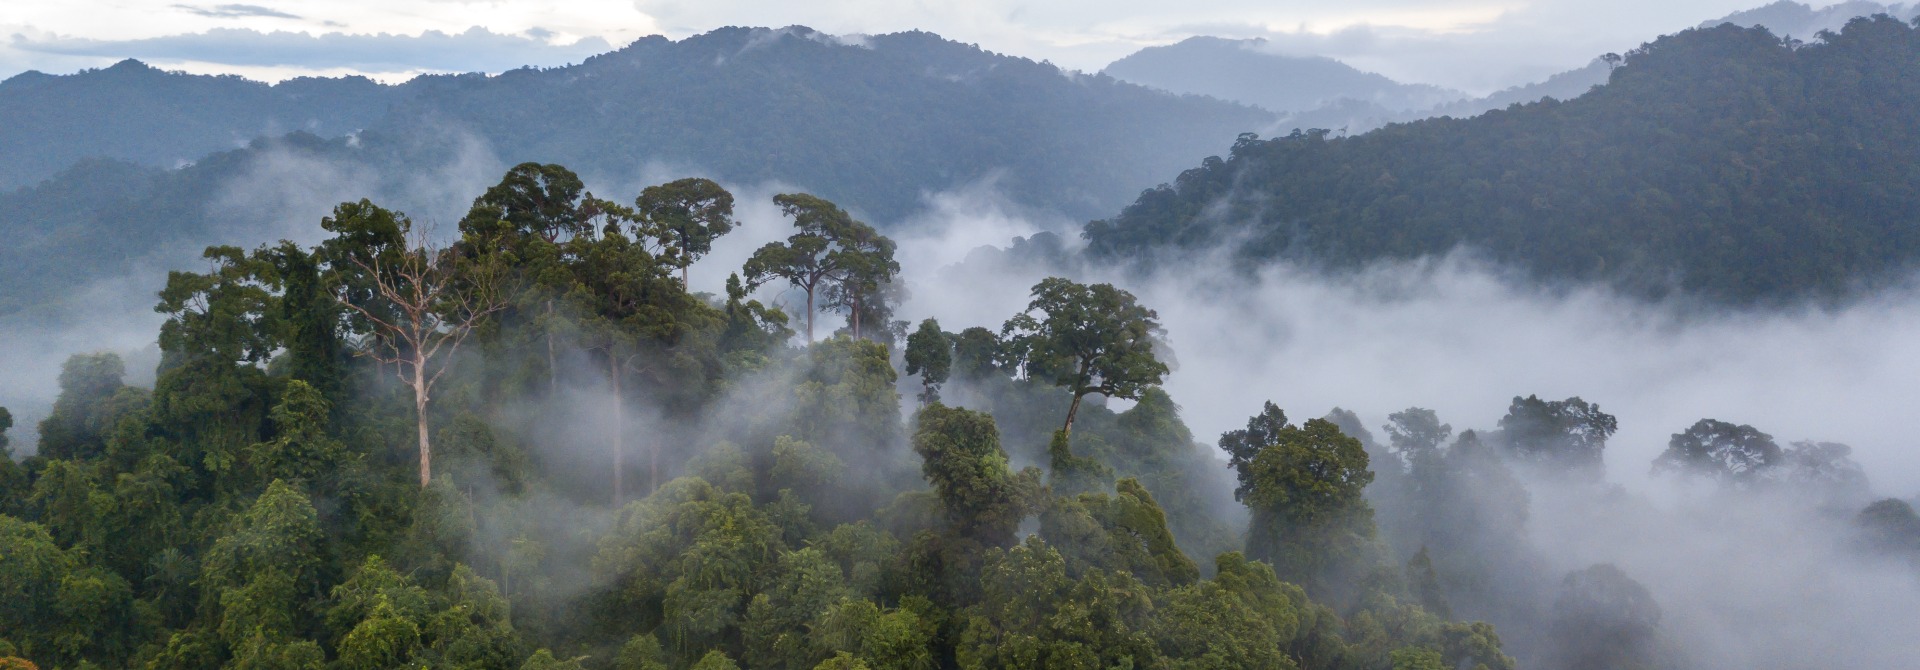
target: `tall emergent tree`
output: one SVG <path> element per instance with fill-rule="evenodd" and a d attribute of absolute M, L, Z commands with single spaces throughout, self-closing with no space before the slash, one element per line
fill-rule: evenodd
<path fill-rule="evenodd" d="M 666 250 L 667 262 L 680 270 L 683 287 L 688 285 L 688 267 L 710 251 L 715 240 L 731 231 L 736 225 L 733 215 L 733 195 L 711 179 L 687 178 L 645 188 L 635 201 L 635 214 L 655 231 Z"/>
<path fill-rule="evenodd" d="M 1110 284 L 1083 285 L 1064 278 L 1050 277 L 1033 286 L 1027 310 L 1007 321 L 1002 329 L 1011 346 L 1023 353 L 1025 372 L 1032 377 L 1048 380 L 1071 391 L 1073 397 L 1061 432 L 1069 437 L 1079 407 L 1085 395 L 1095 392 L 1110 398 L 1136 399 L 1147 386 L 1158 384 L 1170 369 L 1154 355 L 1154 336 L 1160 329 L 1155 312 L 1138 304 L 1133 295 Z"/>
<path fill-rule="evenodd" d="M 1499 422 L 1501 442 L 1512 456 L 1558 475 L 1572 475 L 1596 481 L 1604 475 L 1603 454 L 1606 442 L 1618 427 L 1617 418 L 1601 411 L 1599 405 L 1574 397 L 1559 401 L 1546 401 L 1531 395 L 1525 398 L 1514 397 L 1507 414 Z"/>
<path fill-rule="evenodd" d="M 929 318 L 922 321 L 917 330 L 908 337 L 905 358 L 907 374 L 919 374 L 923 383 L 923 392 L 919 395 L 923 405 L 939 402 L 939 388 L 948 378 L 952 368 L 953 344 L 948 335 L 943 332 L 935 319 Z"/>
<path fill-rule="evenodd" d="M 1771 436 L 1749 425 L 1737 425 L 1712 419 L 1701 419 L 1684 432 L 1672 435 L 1667 449 L 1653 462 L 1653 473 L 1675 471 L 1685 475 L 1710 478 L 1727 485 L 1740 486 L 1751 484 L 1764 476 L 1768 469 L 1783 462 L 1783 451 Z"/>
<path fill-rule="evenodd" d="M 1261 414 L 1251 418 L 1246 429 L 1224 433 L 1218 443 L 1229 455 L 1240 480 L 1236 495 L 1252 512 L 1247 542 L 1249 556 L 1271 563 L 1281 578 L 1308 586 L 1310 592 L 1324 595 L 1347 582 L 1348 572 L 1363 567 L 1375 532 L 1372 509 L 1363 497 L 1364 488 L 1374 479 L 1366 452 L 1358 439 L 1345 435 L 1330 420 L 1312 419 L 1297 427 L 1287 423 L 1284 414 L 1269 401 Z"/>
<path fill-rule="evenodd" d="M 870 227 L 860 226 L 852 229 L 840 241 L 843 271 L 836 282 L 828 285 L 826 293 L 828 307 L 846 311 L 849 316 L 849 325 L 852 337 L 860 340 L 863 330 L 863 315 L 873 314 L 882 321 L 876 325 L 883 329 L 887 326 L 885 319 L 891 312 L 887 305 L 891 295 L 897 296 L 899 287 L 892 286 L 892 281 L 901 269 L 894 257 L 896 244 Z M 899 297 L 892 297 L 892 302 L 899 302 Z"/>
<path fill-rule="evenodd" d="M 428 408 L 433 387 L 451 367 L 452 358 L 477 323 L 505 305 L 492 264 L 485 261 L 461 266 L 453 255 L 433 246 L 421 234 L 393 257 L 348 257 L 368 281 L 371 296 L 341 295 L 340 302 L 372 327 L 362 353 L 394 367 L 397 377 L 414 392 L 419 454 L 419 477 L 422 488 L 431 484 L 431 449 L 428 424 Z M 411 222 L 403 216 L 394 216 L 403 235 L 412 232 Z"/>
<path fill-rule="evenodd" d="M 871 299 L 899 268 L 893 260 L 893 243 L 831 202 L 809 194 L 777 194 L 773 199 L 799 230 L 784 243 L 768 243 L 752 255 L 742 270 L 749 288 L 755 288 L 774 278 L 784 279 L 806 293 L 806 332 L 808 341 L 813 342 L 817 293 L 827 289 L 834 289 L 836 300 L 854 308 L 854 336 L 858 337 L 858 307 L 862 301 Z"/>

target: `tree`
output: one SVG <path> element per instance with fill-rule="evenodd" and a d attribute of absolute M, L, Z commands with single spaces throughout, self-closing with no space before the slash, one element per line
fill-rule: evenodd
<path fill-rule="evenodd" d="M 326 428 L 332 405 L 316 388 L 302 380 L 294 379 L 289 382 L 280 400 L 270 412 L 277 433 L 275 439 L 253 445 L 247 451 L 247 465 L 262 487 L 275 480 L 311 481 L 336 471 L 337 466 L 348 457 L 345 445 L 327 434 Z"/>
<path fill-rule="evenodd" d="M 1854 523 L 1861 532 L 1868 547 L 1876 550 L 1906 557 L 1920 562 L 1920 517 L 1909 503 L 1896 498 L 1889 498 L 1877 501 L 1867 506 L 1857 514 Z"/>
<path fill-rule="evenodd" d="M 1597 481 L 1604 473 L 1603 453 L 1606 441 L 1619 427 L 1615 417 L 1600 411 L 1599 406 L 1575 397 L 1560 401 L 1545 401 L 1531 395 L 1525 398 L 1515 396 L 1506 415 L 1499 421 L 1502 443 L 1511 454 L 1523 460 L 1544 466 L 1554 473 L 1571 473 Z"/>
<path fill-rule="evenodd" d="M 1711 419 L 1702 419 L 1685 431 L 1673 435 L 1666 450 L 1653 463 L 1653 473 L 1678 472 L 1683 475 L 1705 477 L 1727 485 L 1748 486 L 1758 481 L 1769 469 L 1782 461 L 1782 451 L 1770 436 L 1748 425 L 1736 425 Z"/>
<path fill-rule="evenodd" d="M 889 324 L 884 320 L 892 314 L 886 302 L 903 300 L 904 294 L 891 282 L 901 267 L 894 258 L 895 242 L 864 225 L 852 228 L 839 242 L 843 256 L 841 276 L 826 288 L 827 305 L 832 308 L 847 310 L 852 338 L 859 339 L 863 336 L 863 317 L 870 314 L 882 320 L 876 325 L 884 330 Z"/>
<path fill-rule="evenodd" d="M 769 243 L 755 252 L 746 263 L 742 272 L 750 290 L 774 278 L 784 279 L 806 293 L 806 332 L 808 341 L 813 342 L 817 292 L 840 285 L 843 297 L 856 303 L 865 299 L 899 268 L 892 258 L 893 243 L 831 202 L 809 194 L 779 194 L 772 199 L 799 230 L 784 243 Z"/>
<path fill-rule="evenodd" d="M 575 329 L 582 345 L 602 358 L 611 390 L 613 499 L 616 505 L 624 501 L 626 383 L 629 373 L 664 364 L 662 352 L 701 326 L 706 309 L 667 274 L 665 265 L 641 244 L 617 229 L 609 229 L 598 237 L 582 236 L 568 242 L 571 278 L 564 297 L 575 309 Z M 682 376 L 677 386 L 699 389 L 695 376 Z"/>
<path fill-rule="evenodd" d="M 1395 453 L 1410 461 L 1433 453 L 1451 436 L 1452 426 L 1440 422 L 1433 410 L 1414 407 L 1389 415 L 1389 423 L 1385 428 L 1391 446 Z"/>
<path fill-rule="evenodd" d="M 908 339 L 905 357 L 907 374 L 917 374 L 921 376 L 924 390 L 919 396 L 924 406 L 939 401 L 939 388 L 947 379 L 951 371 L 953 360 L 952 341 L 940 328 L 937 320 L 930 318 L 922 321 L 917 330 Z"/>
<path fill-rule="evenodd" d="M 276 318 L 280 331 L 277 338 L 284 344 L 285 368 L 289 377 L 303 381 L 319 392 L 323 400 L 336 401 L 344 397 L 347 349 L 341 337 L 343 322 L 342 310 L 322 272 L 320 253 L 309 254 L 291 242 L 283 241 L 277 245 L 256 251 L 255 255 L 270 264 L 272 282 L 281 292 Z"/>
<path fill-rule="evenodd" d="M 14 420 L 12 414 L 4 407 L 0 407 L 0 515 L 19 514 L 19 506 L 23 504 L 27 492 L 28 484 L 27 474 L 14 457 L 8 441 L 7 431 L 12 428 Z"/>
<path fill-rule="evenodd" d="M 350 257 L 371 282 L 372 295 L 358 302 L 352 294 L 339 296 L 340 303 L 370 324 L 371 342 L 363 342 L 362 353 L 394 367 L 397 378 L 413 392 L 419 454 L 419 482 L 423 489 L 431 483 L 431 449 L 428 424 L 428 408 L 434 386 L 452 366 L 453 357 L 478 322 L 504 307 L 496 266 L 486 262 L 462 267 L 452 255 L 431 245 L 422 234 L 393 259 Z M 399 217 L 401 233 L 411 231 L 410 222 Z"/>
<path fill-rule="evenodd" d="M 1235 491 L 1235 499 L 1243 501 L 1252 492 L 1249 470 L 1254 459 L 1267 447 L 1276 443 L 1282 430 L 1290 425 L 1284 411 L 1270 401 L 1265 401 L 1260 413 L 1249 418 L 1246 429 L 1224 432 L 1217 445 L 1229 456 L 1228 466 L 1238 474 L 1239 484 Z"/>
<path fill-rule="evenodd" d="M 734 196 L 714 181 L 702 178 L 687 178 L 660 185 L 646 187 L 635 200 L 635 213 L 657 232 L 661 241 L 669 250 L 667 262 L 681 270 L 682 285 L 691 290 L 688 280 L 688 267 L 710 251 L 714 240 L 730 232 L 738 224 L 733 218 Z"/>
<path fill-rule="evenodd" d="M 1350 572 L 1365 569 L 1374 535 L 1373 512 L 1362 493 L 1375 476 L 1368 468 L 1368 456 L 1358 440 L 1343 434 L 1332 422 L 1315 418 L 1300 426 L 1284 425 L 1271 433 L 1250 459 L 1239 466 L 1243 501 L 1252 513 L 1247 543 L 1249 556 L 1270 562 L 1283 579 L 1306 585 L 1310 592 L 1325 594 L 1343 582 Z M 1253 427 L 1265 428 L 1259 416 L 1247 434 L 1223 436 L 1222 445 L 1244 450 L 1247 441 L 1256 437 Z"/>
<path fill-rule="evenodd" d="M 119 355 L 109 353 L 71 355 L 63 364 L 58 380 L 60 390 L 51 412 L 39 425 L 41 435 L 38 453 L 49 458 L 64 459 L 81 459 L 95 457 L 105 452 L 105 436 L 113 426 L 107 424 L 109 401 L 124 384 L 125 367 Z"/>
<path fill-rule="evenodd" d="M 986 328 L 977 326 L 964 329 L 953 340 L 953 361 L 955 370 L 962 379 L 978 381 L 1001 371 L 1001 343 L 999 337 L 992 331 Z"/>
<path fill-rule="evenodd" d="M 1861 466 L 1850 457 L 1852 448 L 1844 444 L 1828 442 L 1799 441 L 1791 444 L 1783 453 L 1777 476 L 1780 481 L 1801 491 L 1836 503 L 1858 505 L 1871 496 L 1868 478 Z"/>
<path fill-rule="evenodd" d="M 960 536 L 973 539 L 987 546 L 1004 547 L 1013 543 L 1020 522 L 1033 511 L 1040 490 L 1038 470 L 1031 468 L 1015 473 L 1010 468 L 992 416 L 960 408 L 949 408 L 936 403 L 925 408 L 918 415 L 918 426 L 913 438 L 913 449 L 923 460 L 922 472 L 940 500 L 948 528 Z"/>
<path fill-rule="evenodd" d="M 1034 285 L 1027 310 L 1006 322 L 1001 333 L 1024 352 L 1026 373 L 1067 389 L 1073 396 L 1061 431 L 1069 436 L 1081 402 L 1085 395 L 1095 392 L 1111 398 L 1135 399 L 1145 387 L 1158 383 L 1170 369 L 1153 354 L 1154 339 L 1160 329 L 1155 312 L 1137 304 L 1133 295 L 1110 284 L 1084 285 L 1054 276 Z"/>
<path fill-rule="evenodd" d="M 1555 667 L 1571 670 L 1596 670 L 1657 667 L 1662 658 L 1659 625 L 1662 613 L 1646 588 L 1611 564 L 1599 564 L 1567 575 L 1554 604 L 1549 625 L 1549 641 Z"/>

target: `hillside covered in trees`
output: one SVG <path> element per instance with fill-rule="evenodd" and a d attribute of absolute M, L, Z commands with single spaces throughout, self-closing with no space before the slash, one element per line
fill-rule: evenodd
<path fill-rule="evenodd" d="M 1593 402 L 1517 397 L 1494 429 L 1459 431 L 1417 406 L 1391 416 L 1382 442 L 1349 411 L 1300 422 L 1272 403 L 1215 442 L 1193 435 L 1161 383 L 1173 373 L 1156 312 L 1119 287 L 1051 277 L 1032 287 L 1030 304 L 1001 323 L 957 328 L 893 320 L 900 270 L 894 241 L 829 200 L 799 192 L 774 197 L 792 235 L 766 242 L 720 287 L 689 287 L 686 272 L 737 226 L 734 196 L 710 180 L 689 177 L 603 200 L 560 165 L 522 163 L 473 201 L 450 246 L 434 246 L 406 215 L 365 200 L 341 203 L 321 222 L 321 243 L 207 248 L 208 272 L 173 272 L 159 293 L 161 359 L 151 388 L 126 384 L 127 366 L 116 354 L 77 354 L 62 368 L 59 397 L 24 461 L 0 448 L 0 667 L 273 668 L 1351 668 L 1377 670 L 1681 667 L 1730 649 L 1666 626 L 1654 592 L 1614 564 L 1556 568 L 1529 540 L 1530 497 L 1571 492 L 1622 507 L 1601 466 L 1618 421 Z M 1721 502 L 1786 501 L 1813 520 L 1798 543 L 1911 570 L 1920 560 L 1920 517 L 1902 500 L 1877 501 L 1844 444 L 1780 443 L 1754 427 L 1706 419 L 1676 435 L 1653 469 L 1717 486 Z M 1781 630 L 1756 624 L 1744 646 L 1785 660 L 1882 658 L 1883 646 L 1774 650 Z M 807 308 L 790 315 L 750 297 L 769 284 L 804 294 Z"/>
<path fill-rule="evenodd" d="M 357 190 L 332 197 L 384 194 L 419 212 L 418 175 L 469 162 L 508 165 L 530 160 L 566 163 L 601 183 L 636 181 L 649 166 L 679 166 L 731 184 L 783 183 L 820 193 L 886 225 L 919 208 L 924 195 L 993 179 L 1015 203 L 1082 219 L 1114 212 L 1135 193 L 1272 118 L 1271 113 L 1215 100 L 1179 96 L 989 52 L 920 32 L 873 36 L 855 45 L 797 26 L 781 30 L 729 28 L 676 41 L 654 36 L 574 66 L 483 75 L 433 75 L 390 87 L 363 80 L 301 79 L 271 87 L 234 78 L 164 73 L 132 62 L 64 77 L 27 73 L 0 84 L 0 148 L 15 158 L 0 185 L 24 185 L 0 196 L 0 227 L 14 242 L 0 249 L 0 314 L 41 305 L 84 279 L 81 269 L 100 263 L 185 267 L 199 246 L 223 240 L 224 231 L 284 229 L 254 191 L 273 185 L 293 192 L 355 178 Z M 298 176 L 273 169 L 287 154 L 304 163 Z"/>
<path fill-rule="evenodd" d="M 1814 43 L 1787 42 L 1763 30 L 1724 25 L 1664 37 L 1626 54 L 1606 85 L 1576 99 L 1518 106 L 1468 119 L 1430 119 L 1343 138 L 1312 129 L 1266 140 L 1243 135 L 1226 159 L 1213 158 L 1146 193 L 1116 217 L 1090 224 L 1084 232 L 1095 258 L 1145 258 L 1168 249 L 1202 250 L 1232 241 L 1232 254 L 1247 260 L 1286 258 L 1344 268 L 1380 259 L 1438 255 L 1462 246 L 1551 280 L 1611 282 L 1645 294 L 1686 293 L 1737 302 L 1846 294 L 1859 287 L 1898 278 L 1920 253 L 1920 31 L 1893 18 L 1860 19 Z"/>
<path fill-rule="evenodd" d="M 109 67 L 66 76 L 27 71 L 0 82 L 0 154 L 10 159 L 0 166 L 0 190 L 8 191 L 38 183 L 86 159 L 110 159 L 153 167 L 171 168 L 197 160 L 208 154 L 242 147 L 255 138 L 304 131 L 328 137 L 350 134 L 382 116 L 393 102 L 406 96 L 410 86 L 386 86 L 363 77 L 330 78 L 298 78 L 272 85 L 232 76 L 199 76 L 164 72 L 131 59 Z"/>

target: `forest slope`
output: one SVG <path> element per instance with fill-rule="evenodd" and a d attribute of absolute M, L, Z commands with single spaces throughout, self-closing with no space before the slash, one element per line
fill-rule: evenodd
<path fill-rule="evenodd" d="M 399 90 L 367 82 L 391 99 L 350 139 L 334 136 L 363 126 L 328 122 L 295 136 L 242 148 L 240 102 L 218 103 L 129 126 L 149 135 L 207 136 L 208 141 L 145 148 L 109 138 L 64 147 L 83 131 L 53 128 L 6 147 L 40 158 L 33 169 L 102 154 L 131 164 L 92 161 L 68 168 L 38 186 L 0 195 L 0 228 L 19 241 L 0 251 L 0 314 L 47 303 L 102 263 L 183 267 L 216 227 L 273 235 L 275 211 L 223 205 L 282 148 L 334 167 L 330 171 L 401 183 L 385 189 L 413 211 L 427 213 L 410 178 L 462 159 L 473 148 L 494 165 L 533 160 L 567 163 L 599 183 L 625 183 L 660 165 L 737 184 L 784 183 L 833 199 L 885 226 L 915 210 L 925 194 L 995 179 L 1018 204 L 1084 219 L 1111 213 L 1139 191 L 1233 138 L 1271 123 L 1271 113 L 1216 100 L 1179 96 L 990 52 L 921 32 L 874 36 L 857 46 L 799 27 L 781 30 L 729 28 L 675 42 L 654 36 L 575 66 L 542 70 L 522 69 L 491 77 L 476 74 L 421 77 Z M 242 80 L 158 74 L 134 63 L 68 77 L 21 75 L 6 86 L 49 91 L 85 89 L 95 96 L 129 71 L 183 90 L 199 87 L 210 100 L 280 92 Z M 237 148 L 168 172 L 145 166 L 170 167 L 189 146 Z M 0 128 L 21 118 L 0 103 Z M 318 109 L 346 98 L 319 96 L 308 101 Z M 119 126 L 124 120 L 97 118 L 83 125 Z M 0 100 L 38 96 L 27 90 Z"/>
<path fill-rule="evenodd" d="M 157 167 L 174 167 L 217 151 L 239 148 L 256 137 L 302 130 L 325 136 L 345 135 L 371 122 L 409 92 L 406 86 L 386 86 L 363 77 L 294 79 L 272 85 L 232 76 L 207 76 L 161 71 L 133 59 L 109 67 L 62 76 L 28 72 L 0 81 L 0 154 L 9 158 L 0 168 L 0 190 L 33 185 L 85 159 L 104 158 Z"/>
<path fill-rule="evenodd" d="M 1214 158 L 1143 195 L 1116 218 L 1088 224 L 1089 253 L 1102 258 L 1144 257 L 1161 249 L 1203 249 L 1245 236 L 1236 253 L 1246 260 L 1307 259 L 1334 267 L 1439 254 L 1464 246 L 1551 280 L 1610 281 L 1653 296 L 1675 290 L 1734 302 L 1844 293 L 1909 268 L 1920 251 L 1920 52 L 1920 29 L 1882 16 L 1854 22 L 1825 41 L 1796 46 L 1765 31 L 1725 25 L 1664 37 L 1629 53 L 1607 85 L 1573 101 L 1545 101 L 1468 119 L 1435 119 L 1388 127 L 1362 136 L 1335 138 L 1322 130 L 1266 140 L 1243 136 L 1226 160 Z"/>

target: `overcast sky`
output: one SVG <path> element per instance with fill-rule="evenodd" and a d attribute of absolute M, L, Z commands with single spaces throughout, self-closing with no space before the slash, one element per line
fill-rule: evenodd
<path fill-rule="evenodd" d="M 800 24 L 837 34 L 925 30 L 990 49 L 1092 72 L 1143 46 L 1168 43 L 1197 34 L 1268 38 L 1283 49 L 1330 56 L 1399 79 L 1485 92 L 1579 66 L 1601 53 L 1626 50 L 1654 37 L 1765 3 L 1761 0 L 1294 0 L 966 0 L 861 0 L 796 2 L 789 0 L 249 0 L 245 4 L 143 0 L 0 0 L 0 78 L 31 69 L 62 74 L 135 56 L 158 66 L 204 73 L 236 73 L 271 81 L 301 74 L 361 73 L 389 81 L 428 71 L 497 71 L 523 64 L 549 66 L 570 63 L 652 33 L 678 38 L 728 25 L 777 26 Z"/>

